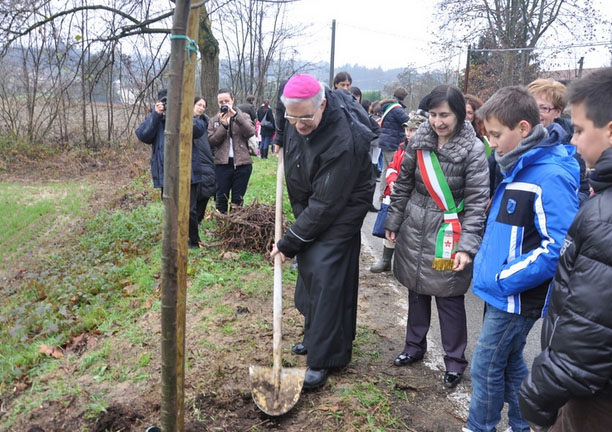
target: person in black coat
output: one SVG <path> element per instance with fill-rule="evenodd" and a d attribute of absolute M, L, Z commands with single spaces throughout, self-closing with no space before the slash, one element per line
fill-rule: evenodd
<path fill-rule="evenodd" d="M 271 108 L 270 108 L 268 99 L 264 99 L 261 107 L 257 111 L 257 119 L 260 123 L 260 134 L 261 138 L 260 147 L 260 155 L 262 159 L 267 159 L 269 147 L 271 144 L 275 131 L 275 120 Z"/>
<path fill-rule="evenodd" d="M 308 367 L 304 383 L 304 388 L 317 388 L 325 383 L 330 369 L 344 367 L 350 362 L 356 329 L 357 300 L 361 225 L 368 210 L 375 185 L 368 153 L 373 134 L 367 125 L 367 114 L 348 92 L 330 91 L 310 75 L 299 74 L 292 77 L 285 85 L 282 98 L 286 110 L 283 140 L 286 182 L 295 222 L 273 248 L 272 256 L 281 253 L 282 258 L 298 256 L 299 267 L 295 295 L 296 308 L 305 316 L 304 340 L 291 349 L 296 354 L 306 354 Z"/>
<path fill-rule="evenodd" d="M 246 99 L 246 103 L 240 104 L 238 105 L 238 109 L 247 114 L 248 114 L 254 126 L 256 124 L 257 118 L 255 106 L 254 107 L 255 97 L 252 95 L 248 95 Z"/>
<path fill-rule="evenodd" d="M 199 225 L 205 215 L 205 211 L 210 197 L 215 196 L 216 186 L 214 159 L 208 140 L 208 135 L 203 133 L 201 137 L 193 139 L 192 154 L 192 162 L 190 200 L 189 233 L 189 247 L 198 249 L 201 245 L 199 234 Z M 207 101 L 201 96 L 194 97 L 194 117 L 204 124 L 206 130 L 208 126 L 209 118 L 204 112 L 207 106 Z"/>
<path fill-rule="evenodd" d="M 519 399 L 521 412 L 533 431 L 566 432 L 588 431 L 593 432 L 609 431 L 612 427 L 612 265 L 612 150 L 612 67 L 594 72 L 569 86 L 567 97 L 571 106 L 571 116 L 575 131 L 572 143 L 576 145 L 587 166 L 593 169 L 589 182 L 595 194 L 585 201 L 570 228 L 561 250 L 561 255 L 554 280 L 549 290 L 549 305 L 543 322 L 541 340 L 543 351 L 534 361 L 531 372 L 522 383 Z"/>
<path fill-rule="evenodd" d="M 161 189 L 163 196 L 164 176 L 164 138 L 166 111 L 167 95 L 167 89 L 162 89 L 158 94 L 157 100 L 152 111 L 138 127 L 135 133 L 139 140 L 152 146 L 151 165 L 151 171 L 154 187 Z M 194 118 L 193 137 L 195 139 L 199 138 L 206 133 L 206 128 L 203 122 Z"/>
<path fill-rule="evenodd" d="M 381 102 L 382 117 L 380 123 L 381 131 L 378 142 L 379 147 L 382 153 L 382 173 L 385 173 L 389 164 L 393 159 L 395 153 L 399 147 L 399 144 L 405 140 L 405 134 L 403 124 L 409 121 L 409 117 L 405 109 L 404 100 L 408 93 L 403 87 L 399 87 L 395 91 L 392 99 L 386 99 Z M 380 181 L 380 195 L 382 199 L 386 185 L 385 181 Z"/>

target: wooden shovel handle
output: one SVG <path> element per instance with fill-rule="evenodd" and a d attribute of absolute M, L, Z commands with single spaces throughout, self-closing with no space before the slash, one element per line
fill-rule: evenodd
<path fill-rule="evenodd" d="M 281 347 L 282 339 L 282 262 L 280 254 L 275 255 L 274 264 L 274 287 L 273 310 L 273 378 L 275 391 L 280 391 L 282 362 L 281 355 L 282 351 Z M 275 227 L 275 243 L 281 239 L 283 226 L 282 219 L 283 184 L 284 166 L 283 149 L 281 148 L 278 153 L 278 163 L 276 181 Z"/>

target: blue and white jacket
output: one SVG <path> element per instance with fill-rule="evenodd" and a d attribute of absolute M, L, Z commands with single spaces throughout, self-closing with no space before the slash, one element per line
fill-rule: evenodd
<path fill-rule="evenodd" d="M 536 147 L 522 155 L 497 188 L 493 197 L 483 240 L 474 261 L 473 288 L 475 294 L 494 307 L 503 311 L 533 317 L 540 317 L 551 279 L 555 273 L 563 241 L 578 209 L 579 165 L 560 142 L 558 134 L 553 133 Z"/>

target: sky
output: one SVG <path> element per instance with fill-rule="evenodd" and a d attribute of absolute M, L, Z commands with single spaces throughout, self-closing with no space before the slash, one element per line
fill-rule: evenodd
<path fill-rule="evenodd" d="M 288 6 L 287 13 L 289 22 L 298 22 L 310 25 L 307 36 L 298 42 L 298 48 L 301 58 L 313 62 L 330 60 L 331 34 L 332 19 L 336 19 L 335 65 L 356 64 L 373 68 L 380 67 L 385 70 L 405 67 L 410 63 L 420 72 L 432 69 L 448 67 L 454 69 L 464 68 L 466 60 L 466 47 L 451 54 L 431 47 L 436 38 L 434 34 L 438 26 L 432 21 L 436 2 L 431 0 L 389 0 L 364 2 L 352 0 L 302 0 Z M 557 68 L 575 68 L 580 56 L 585 56 L 584 68 L 610 65 L 611 59 L 609 48 L 599 46 L 594 52 L 588 52 L 588 48 L 576 48 L 559 56 L 557 61 L 563 66 Z M 612 19 L 612 3 L 608 0 L 594 0 L 598 5 L 607 19 Z M 600 41 L 611 41 L 612 33 L 601 32 L 596 39 Z M 544 45 L 561 44 L 574 44 L 572 40 L 556 41 L 548 39 Z"/>

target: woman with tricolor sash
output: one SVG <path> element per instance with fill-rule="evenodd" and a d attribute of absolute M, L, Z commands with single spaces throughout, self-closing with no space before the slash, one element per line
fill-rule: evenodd
<path fill-rule="evenodd" d="M 467 329 L 464 298 L 472 279 L 472 259 L 480 245 L 485 219 L 485 209 L 489 196 L 489 174 L 484 145 L 477 137 L 466 117 L 466 104 L 459 88 L 443 85 L 437 87 L 430 93 L 427 104 L 429 121 L 421 125 L 407 147 L 400 173 L 395 185 L 385 225 L 387 239 L 396 243 L 393 267 L 394 276 L 410 291 L 405 346 L 393 363 L 397 366 L 406 366 L 422 359 L 427 349 L 426 336 L 430 326 L 431 296 L 436 298 L 446 370 L 443 384 L 447 388 L 453 388 L 460 382 L 467 363 L 464 352 L 467 344 Z"/>

